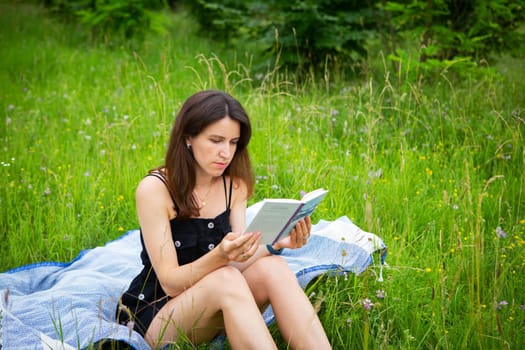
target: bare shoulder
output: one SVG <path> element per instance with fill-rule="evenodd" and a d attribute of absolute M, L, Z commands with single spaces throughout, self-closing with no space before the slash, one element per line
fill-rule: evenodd
<path fill-rule="evenodd" d="M 232 180 L 233 191 L 232 196 L 232 202 L 235 203 L 242 202 L 240 203 L 247 201 L 248 197 L 247 190 L 247 186 L 243 179 L 235 177 Z"/>
<path fill-rule="evenodd" d="M 167 208 L 171 208 L 173 205 L 169 192 L 165 184 L 158 178 L 154 176 L 145 176 L 139 183 L 137 187 L 135 196 L 136 196 L 137 205 L 147 205 L 156 208 L 163 207 Z"/>

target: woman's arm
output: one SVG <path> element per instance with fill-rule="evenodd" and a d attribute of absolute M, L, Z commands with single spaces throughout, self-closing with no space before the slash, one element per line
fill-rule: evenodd
<path fill-rule="evenodd" d="M 138 217 L 147 253 L 160 283 L 166 295 L 174 296 L 189 288 L 206 275 L 219 267 L 227 265 L 231 260 L 240 260 L 241 255 L 248 245 L 252 244 L 256 239 L 256 235 L 241 236 L 237 234 L 230 234 L 213 250 L 191 263 L 179 266 L 170 226 L 170 218 L 174 217 L 172 200 L 164 184 L 154 177 L 146 177 L 140 183 L 136 192 L 136 203 Z"/>

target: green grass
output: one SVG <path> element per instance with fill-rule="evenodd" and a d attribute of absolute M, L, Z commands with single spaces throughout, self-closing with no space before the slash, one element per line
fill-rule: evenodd
<path fill-rule="evenodd" d="M 205 88 L 223 88 L 239 98 L 249 112 L 255 129 L 250 149 L 258 181 L 253 202 L 269 196 L 298 196 L 299 191 L 325 186 L 331 193 L 313 219 L 333 220 L 345 214 L 365 230 L 377 233 L 389 245 L 388 266 L 383 272 L 385 282 L 377 282 L 378 265 L 361 275 L 323 278 L 306 290 L 316 305 L 334 348 L 395 349 L 521 348 L 525 346 L 525 153 L 525 70 L 523 58 L 503 57 L 486 73 L 464 73 L 461 80 L 446 72 L 424 80 L 409 79 L 415 69 L 405 65 L 399 74 L 390 72 L 378 53 L 371 58 L 369 76 L 345 82 L 341 79 L 295 83 L 271 68 L 262 78 L 252 71 L 253 53 L 231 50 L 195 36 L 192 23 L 181 15 L 174 17 L 174 28 L 167 37 L 152 35 L 133 47 L 89 45 L 80 27 L 67 26 L 45 16 L 37 6 L 0 4 L 0 107 L 4 114 L 0 126 L 0 265 L 3 270 L 38 261 L 69 261 L 82 250 L 101 245 L 138 226 L 133 202 L 135 186 L 148 170 L 161 163 L 171 123 L 182 102 L 195 91 Z M 365 298 L 375 305 L 369 311 L 362 307 Z M 505 239 L 497 234 L 499 226 L 506 234 Z"/>

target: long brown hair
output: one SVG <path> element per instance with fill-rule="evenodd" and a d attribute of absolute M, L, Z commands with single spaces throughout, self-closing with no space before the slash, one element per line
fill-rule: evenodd
<path fill-rule="evenodd" d="M 251 125 L 248 115 L 240 103 L 225 92 L 213 90 L 204 90 L 196 93 L 187 99 L 176 117 L 171 133 L 168 147 L 165 158 L 165 163 L 161 168 L 165 168 L 168 188 L 174 201 L 178 217 L 198 216 L 199 210 L 193 198 L 192 194 L 196 181 L 196 163 L 186 144 L 188 138 L 197 136 L 209 125 L 227 116 L 240 123 L 240 137 L 238 141 L 236 151 L 231 162 L 224 172 L 225 175 L 229 175 L 235 181 L 242 180 L 246 186 L 248 198 L 252 195 L 254 184 L 253 172 L 247 148 L 251 135 Z"/>

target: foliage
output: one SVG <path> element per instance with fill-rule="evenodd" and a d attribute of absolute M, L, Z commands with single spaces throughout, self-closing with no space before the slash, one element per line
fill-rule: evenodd
<path fill-rule="evenodd" d="M 45 5 L 49 8 L 51 12 L 69 21 L 79 20 L 89 28 L 91 32 L 92 38 L 96 40 L 101 39 L 107 42 L 121 38 L 125 40 L 136 38 L 142 39 L 147 31 L 165 32 L 167 23 L 165 17 L 157 11 L 164 8 L 168 5 L 162 1 L 156 0 L 46 0 Z"/>
<path fill-rule="evenodd" d="M 266 47 L 271 48 L 272 56 L 279 54 L 284 63 L 296 67 L 301 71 L 311 68 L 321 71 L 338 61 L 342 62 L 347 61 L 351 62 L 359 60 L 366 56 L 365 42 L 373 35 L 373 25 L 371 12 L 367 5 L 361 1 L 323 0 L 325 1 L 301 1 L 279 2 L 275 10 L 277 15 L 270 25 L 265 28 L 262 42 Z"/>
<path fill-rule="evenodd" d="M 488 59 L 490 53 L 514 49 L 517 43 L 522 42 L 525 37 L 519 30 L 525 19 L 525 1 L 502 0 L 486 1 L 464 0 L 445 0 L 423 1 L 404 0 L 384 2 L 378 6 L 382 14 L 387 14 L 391 21 L 385 24 L 392 26 L 392 30 L 388 32 L 381 32 L 383 36 L 399 33 L 407 34 L 419 41 L 420 53 L 420 61 L 435 59 L 442 61 L 463 57 L 470 57 L 474 62 L 483 59 Z M 389 40 L 394 41 L 397 39 L 391 36 Z"/>
<path fill-rule="evenodd" d="M 200 24 L 200 33 L 215 39 L 220 39 L 226 41 L 239 36 L 242 31 L 242 27 L 247 25 L 250 15 L 249 11 L 247 7 L 250 2 L 236 0 L 216 1 L 197 0 L 195 1 L 187 1 L 186 6 L 190 9 L 189 13 Z"/>
<path fill-rule="evenodd" d="M 358 1 L 328 0 L 318 1 L 271 1 L 261 2 L 256 0 L 244 1 L 235 0 L 223 1 L 209 1 L 200 0 L 188 3 L 190 12 L 198 22 L 201 28 L 213 37 L 232 38 L 241 38 L 248 41 L 256 40 L 262 52 L 266 52 L 271 59 L 278 56 L 281 64 L 299 72 L 306 72 L 311 68 L 320 71 L 337 62 L 353 62 L 366 56 L 365 41 L 372 35 L 373 29 L 372 12 L 365 3 Z"/>
<path fill-rule="evenodd" d="M 311 69 L 318 72 L 328 71 L 342 67 L 348 68 L 352 62 L 362 62 L 371 50 L 367 45 L 370 39 L 380 37 L 383 52 L 394 60 L 410 56 L 400 43 L 410 42 L 417 54 L 412 63 L 428 71 L 440 72 L 452 66 L 466 67 L 472 64 L 477 65 L 480 59 L 488 59 L 491 53 L 514 49 L 517 43 L 522 42 L 525 38 L 520 28 L 525 18 L 524 1 L 496 0 L 490 2 L 469 0 L 437 0 L 433 1 L 413 0 L 389 1 L 382 0 L 358 1 L 331 0 L 315 1 L 296 0 L 290 1 L 211 1 L 198 0 L 187 2 L 192 14 L 205 32 L 211 37 L 226 39 L 241 38 L 246 42 L 256 41 L 262 52 L 269 53 L 270 59 L 280 58 L 278 63 L 289 68 L 294 72 L 306 73 Z"/>

